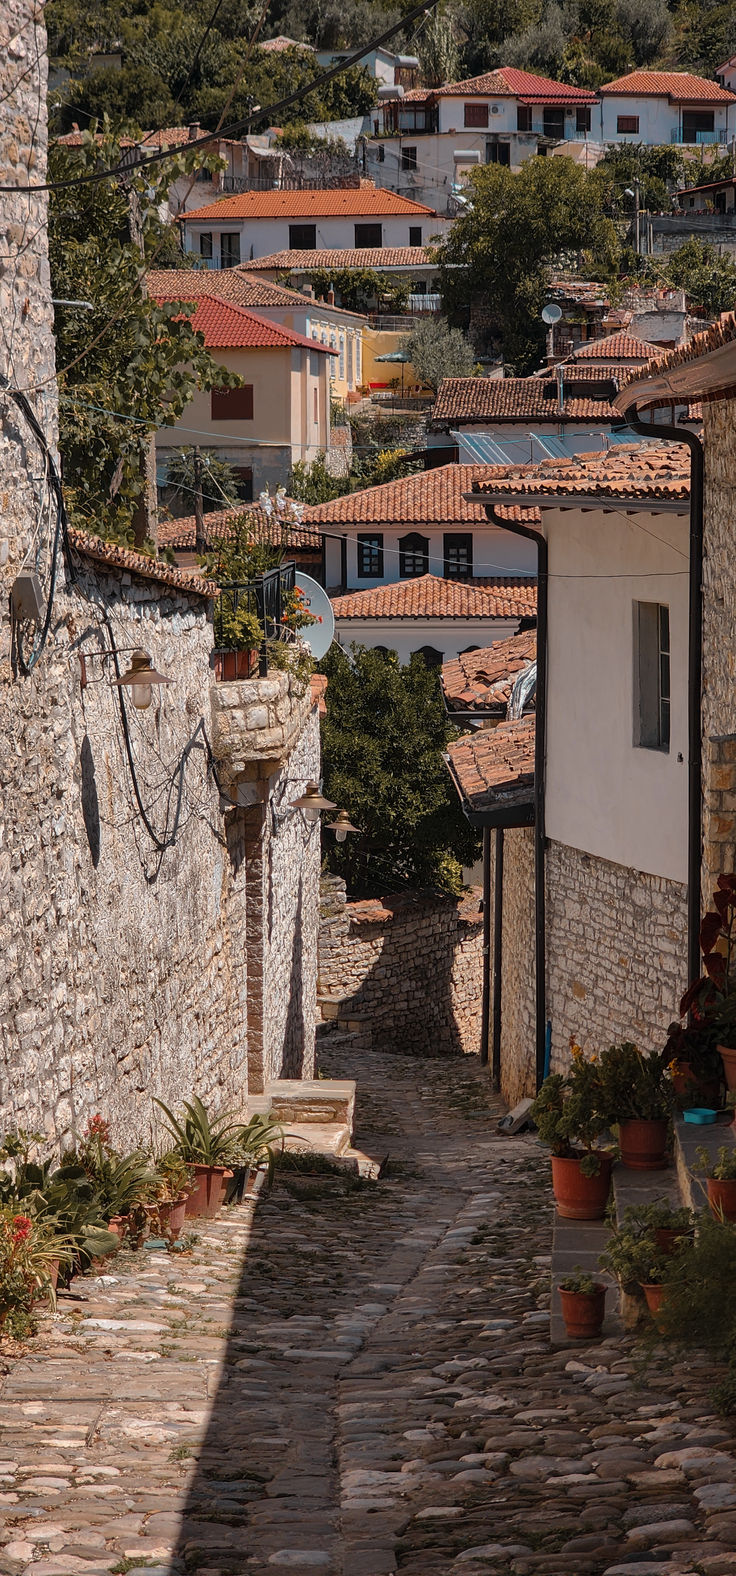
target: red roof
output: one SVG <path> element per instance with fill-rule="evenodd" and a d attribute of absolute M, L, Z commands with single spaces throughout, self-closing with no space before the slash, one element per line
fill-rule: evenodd
<path fill-rule="evenodd" d="M 183 592 L 210 600 L 214 599 L 220 594 L 217 585 L 196 572 L 177 568 L 165 563 L 73 527 L 69 527 L 67 535 L 70 547 L 78 553 L 111 568 L 134 574 L 143 579 L 155 581 Z"/>
<path fill-rule="evenodd" d="M 189 318 L 192 328 L 203 335 L 206 349 L 255 348 L 281 349 L 297 347 L 330 354 L 329 350 L 317 342 L 234 304 L 214 297 L 203 295 L 197 299 L 193 312 Z M 187 300 L 185 286 L 175 292 L 152 296 L 158 305 L 181 301 L 183 305 Z"/>
<path fill-rule="evenodd" d="M 609 362 L 646 362 L 652 358 L 653 346 L 649 343 L 624 331 L 619 331 L 601 338 L 586 342 L 575 351 L 571 359 L 576 363 L 583 361 L 598 360 Z"/>
<path fill-rule="evenodd" d="M 252 311 L 262 308 L 286 308 L 292 311 L 313 311 L 316 304 L 320 310 L 365 323 L 368 316 L 321 301 L 317 303 L 299 291 L 286 288 L 266 279 L 253 275 L 241 265 L 222 270 L 192 269 L 171 269 L 153 270 L 146 275 L 146 284 L 149 296 L 158 298 L 195 300 L 202 296 L 216 297 Z"/>
<path fill-rule="evenodd" d="M 525 102 L 587 104 L 595 102 L 596 93 L 511 67 L 504 66 L 496 70 L 431 90 L 431 97 L 452 96 L 511 96 L 520 98 Z"/>
<path fill-rule="evenodd" d="M 385 247 L 381 248 L 359 248 L 300 250 L 284 250 L 249 261 L 247 266 L 250 273 L 262 270 L 283 272 L 298 271 L 312 271 L 324 268 L 410 268 L 428 264 L 432 262 L 425 247 Z"/>
<path fill-rule="evenodd" d="M 553 369 L 543 377 L 492 379 L 477 377 L 456 377 L 443 379 L 429 417 L 431 427 L 459 423 L 485 422 L 523 424 L 530 422 L 557 422 L 560 417 L 558 386 L 555 374 Z M 563 413 L 566 421 L 609 424 L 617 415 L 609 401 L 610 379 L 605 377 L 602 369 L 600 381 L 601 398 L 583 397 L 567 393 L 563 379 Z"/>
<path fill-rule="evenodd" d="M 331 598 L 335 619 L 484 619 L 509 619 L 535 613 L 537 597 L 536 580 L 532 578 L 505 578 L 493 581 L 485 580 L 453 581 L 428 574 L 423 576 Z"/>
<path fill-rule="evenodd" d="M 458 657 L 444 664 L 441 671 L 443 691 L 450 710 L 490 713 L 505 718 L 511 690 L 516 678 L 536 660 L 537 642 L 536 628 L 496 642 L 490 647 L 463 653 Z"/>
<path fill-rule="evenodd" d="M 736 103 L 736 96 L 724 89 L 714 81 L 683 72 L 662 72 L 643 70 L 636 70 L 599 88 L 600 95 L 629 95 L 665 97 L 676 103 L 700 103 L 704 101 L 726 103 Z"/>
<path fill-rule="evenodd" d="M 492 497 L 523 496 L 536 498 L 612 498 L 620 501 L 661 499 L 686 504 L 690 488 L 689 452 L 683 444 L 640 444 L 621 445 L 606 452 L 574 456 L 563 460 L 557 459 L 519 467 L 497 468 L 474 488 L 478 495 Z"/>
<path fill-rule="evenodd" d="M 234 521 L 247 518 L 250 538 L 253 542 L 285 549 L 287 556 L 294 551 L 321 550 L 322 538 L 317 530 L 306 529 L 296 524 L 283 524 L 272 517 L 268 518 L 258 504 L 246 504 L 237 507 L 211 512 L 204 515 L 204 533 L 208 548 L 231 538 Z M 194 550 L 196 542 L 196 521 L 194 515 L 159 522 L 158 531 L 159 546 L 183 551 Z"/>
<path fill-rule="evenodd" d="M 435 210 L 388 190 L 368 185 L 345 187 L 316 190 L 282 190 L 252 191 L 234 195 L 179 216 L 183 221 L 198 220 L 216 221 L 228 219 L 257 220 L 271 218 L 293 219 L 357 217 L 383 215 L 423 215 L 430 218 L 437 218 Z"/>
<path fill-rule="evenodd" d="M 464 494 L 472 490 L 476 480 L 494 474 L 491 468 L 482 465 L 449 464 L 347 494 L 325 503 L 304 506 L 303 523 L 327 529 L 330 525 L 399 525 L 444 526 L 455 523 L 486 523 L 483 509 L 467 503 Z"/>
<path fill-rule="evenodd" d="M 524 717 L 486 728 L 450 744 L 447 754 L 452 773 L 463 797 L 473 810 L 512 808 L 519 805 L 531 804 L 534 779 L 535 751 L 535 721 L 533 717 Z"/>

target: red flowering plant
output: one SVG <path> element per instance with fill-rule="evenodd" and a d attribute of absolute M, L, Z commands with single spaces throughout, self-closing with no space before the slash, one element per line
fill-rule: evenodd
<path fill-rule="evenodd" d="M 33 1333 L 33 1312 L 35 1304 L 46 1297 L 55 1303 L 54 1282 L 59 1263 L 71 1258 L 71 1249 L 68 1243 L 54 1234 L 52 1228 L 11 1206 L 0 1209 L 0 1333 L 22 1338 Z"/>
<path fill-rule="evenodd" d="M 311 614 L 307 606 L 303 589 L 296 584 L 292 591 L 288 592 L 284 598 L 282 618 L 282 623 L 294 631 L 322 622 L 322 618 Z"/>
<path fill-rule="evenodd" d="M 719 875 L 711 909 L 703 916 L 700 932 L 700 947 L 703 957 L 703 975 L 689 986 L 680 1003 L 680 1018 L 690 1018 L 687 1026 L 672 1024 L 666 1051 L 692 1064 L 694 1069 L 699 1055 L 715 1066 L 719 1061 L 714 1049 L 718 1044 L 736 1049 L 736 874 Z"/>

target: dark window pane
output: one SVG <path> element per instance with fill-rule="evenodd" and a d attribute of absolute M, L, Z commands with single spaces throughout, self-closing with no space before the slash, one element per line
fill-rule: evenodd
<path fill-rule="evenodd" d="M 316 224 L 289 224 L 289 248 L 296 250 L 316 250 Z"/>
<path fill-rule="evenodd" d="M 381 248 L 383 244 L 381 223 L 375 224 L 355 224 L 354 229 L 354 242 L 355 248 Z"/>
<path fill-rule="evenodd" d="M 429 545 L 428 540 L 417 533 L 411 533 L 399 541 L 399 572 L 401 578 L 415 578 L 427 573 L 429 566 Z"/>
<path fill-rule="evenodd" d="M 358 577 L 363 578 L 381 578 L 383 574 L 383 535 L 379 533 L 360 533 L 357 538 L 358 548 Z"/>

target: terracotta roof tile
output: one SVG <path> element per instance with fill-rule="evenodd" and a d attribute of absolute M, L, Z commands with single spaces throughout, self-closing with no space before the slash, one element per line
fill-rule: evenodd
<path fill-rule="evenodd" d="M 722 88 L 714 81 L 684 72 L 662 72 L 643 70 L 636 70 L 600 87 L 599 95 L 630 95 L 666 97 L 676 103 L 699 103 L 705 101 L 728 103 L 736 102 L 736 96 Z"/>
<path fill-rule="evenodd" d="M 67 533 L 70 547 L 81 555 L 95 560 L 110 568 L 134 574 L 140 578 L 151 580 L 189 594 L 211 600 L 219 595 L 217 586 L 194 571 L 179 569 L 70 526 Z"/>
<path fill-rule="evenodd" d="M 535 629 L 512 636 L 489 647 L 463 653 L 459 657 L 444 664 L 441 671 L 443 690 L 449 711 L 480 711 L 505 717 L 511 690 L 516 678 L 536 660 L 537 637 Z"/>
<path fill-rule="evenodd" d="M 203 335 L 206 348 L 249 348 L 288 349 L 296 347 L 329 354 L 329 349 L 318 342 L 262 317 L 235 304 L 209 295 L 196 296 L 195 309 L 189 319 L 193 329 Z M 188 300 L 185 286 L 170 294 L 158 294 L 152 298 L 159 305 Z"/>
<path fill-rule="evenodd" d="M 553 373 L 543 377 L 489 379 L 481 377 L 455 377 L 442 380 L 429 420 L 432 426 L 466 422 L 494 422 L 523 423 L 531 420 L 556 422 L 560 416 L 557 380 Z M 605 388 L 607 378 L 600 376 L 602 398 L 582 397 L 575 394 L 565 395 L 563 379 L 564 415 L 567 422 L 610 422 L 616 415 L 609 401 L 610 390 Z"/>
<path fill-rule="evenodd" d="M 339 187 L 318 189 L 253 191 L 236 194 L 181 215 L 181 220 L 211 220 L 215 222 L 226 219 L 256 220 L 270 218 L 297 219 L 301 218 L 358 217 L 365 215 L 421 215 L 436 218 L 436 211 L 388 189 L 362 185 L 358 187 Z"/>
<path fill-rule="evenodd" d="M 444 85 L 431 91 L 431 97 L 460 96 L 511 96 L 518 97 L 527 102 L 551 102 L 577 104 L 587 104 L 595 102 L 596 96 L 594 92 L 562 83 L 512 67 L 504 66 L 494 71 L 487 72 L 471 78 Z"/>
<path fill-rule="evenodd" d="M 339 497 L 326 503 L 304 506 L 303 522 L 313 526 L 398 524 L 445 525 L 452 523 L 484 523 L 485 519 L 482 509 L 466 502 L 464 494 L 471 490 L 477 477 L 492 474 L 492 468 L 486 466 L 447 464 Z"/>
<path fill-rule="evenodd" d="M 305 311 L 325 308 L 331 312 L 339 312 L 341 317 L 355 318 L 356 322 L 366 322 L 366 316 L 320 302 L 316 303 L 297 290 L 292 290 L 252 274 L 244 268 L 238 266 L 221 270 L 206 270 L 202 269 L 180 270 L 171 269 L 151 271 L 145 278 L 149 296 L 171 299 L 195 300 L 205 296 L 224 300 L 252 311 L 274 307 Z"/>
<path fill-rule="evenodd" d="M 204 515 L 204 527 L 207 543 L 213 545 L 220 540 L 227 540 L 232 533 L 233 522 L 247 515 L 253 541 L 259 544 L 283 547 L 288 550 L 321 549 L 322 538 L 318 531 L 291 524 L 286 530 L 264 514 L 258 505 L 245 504 L 241 507 L 212 512 Z M 196 538 L 196 518 L 192 515 L 159 523 L 159 546 L 182 550 L 194 550 Z"/>
<path fill-rule="evenodd" d="M 478 482 L 475 492 L 488 496 L 525 495 L 537 498 L 550 497 L 610 497 L 622 500 L 645 500 L 655 498 L 686 502 L 689 497 L 690 473 L 688 451 L 684 445 L 642 444 L 618 446 L 606 452 L 575 456 L 564 460 L 556 459 L 519 467 L 497 468 L 491 478 Z"/>
<path fill-rule="evenodd" d="M 705 354 L 728 344 L 736 339 L 736 312 L 729 312 L 721 315 L 720 319 L 695 336 L 687 343 L 663 354 L 652 356 L 647 367 L 641 369 L 642 375 L 662 372 L 696 361 Z"/>
<path fill-rule="evenodd" d="M 315 54 L 314 46 L 303 42 L 297 41 L 285 35 L 278 35 L 259 44 L 258 48 L 267 53 L 280 53 L 289 49 L 295 49 Z"/>
<path fill-rule="evenodd" d="M 428 574 L 423 576 L 331 598 L 335 619 L 508 619 L 536 612 L 536 580 L 522 577 L 485 580 L 452 581 Z"/>
<path fill-rule="evenodd" d="M 408 268 L 429 264 L 431 260 L 425 247 L 386 247 L 382 248 L 348 248 L 340 249 L 292 250 L 287 249 L 249 261 L 248 272 L 253 273 L 263 270 L 286 272 L 295 271 L 312 271 L 324 268 L 366 268 L 373 269 Z"/>
<path fill-rule="evenodd" d="M 533 795 L 535 754 L 535 721 L 532 716 L 501 723 L 495 727 L 484 728 L 451 744 L 447 753 L 452 773 L 466 802 L 473 811 L 512 808 L 531 803 Z"/>
<path fill-rule="evenodd" d="M 619 331 L 599 339 L 589 341 L 580 346 L 572 355 L 571 360 L 575 362 L 593 360 L 633 363 L 649 361 L 652 354 L 652 347 L 650 343 L 628 333 Z"/>

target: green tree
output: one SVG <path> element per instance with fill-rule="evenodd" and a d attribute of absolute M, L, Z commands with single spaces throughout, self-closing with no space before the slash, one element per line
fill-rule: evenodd
<path fill-rule="evenodd" d="M 470 342 L 460 330 L 449 326 L 444 318 L 428 318 L 418 321 L 409 335 L 402 340 L 402 349 L 407 355 L 420 381 L 436 392 L 443 377 L 466 376 L 473 375 L 475 358 Z"/>
<path fill-rule="evenodd" d="M 708 316 L 717 317 L 720 313 L 733 310 L 736 306 L 736 267 L 731 258 L 721 253 L 712 243 L 693 238 L 676 250 L 667 261 L 666 276 L 673 286 L 684 289 L 690 302 L 703 308 Z"/>
<path fill-rule="evenodd" d="M 456 26 L 451 12 L 446 6 L 436 7 L 418 33 L 417 48 L 422 78 L 426 85 L 434 87 L 458 80 L 460 60 Z"/>
<path fill-rule="evenodd" d="M 118 540 L 130 540 L 145 485 L 145 460 L 152 435 L 159 427 L 180 417 L 196 389 L 235 384 L 240 380 L 213 360 L 177 302 L 159 308 L 144 297 L 143 278 L 169 228 L 163 229 L 157 212 L 171 178 L 194 167 L 192 155 L 182 155 L 168 164 L 130 175 L 126 189 L 113 182 L 67 187 L 50 194 L 49 235 L 52 291 L 56 299 L 89 302 L 92 308 L 57 306 L 55 323 L 60 406 L 60 451 L 71 518 L 77 524 Z M 90 132 L 81 149 L 51 148 L 50 178 L 58 182 L 119 160 L 119 146 L 107 134 L 99 146 Z"/>
<path fill-rule="evenodd" d="M 492 312 L 492 336 L 518 375 L 535 369 L 544 350 L 544 326 L 541 321 L 548 269 L 554 263 L 578 261 L 601 277 L 612 274 L 618 259 L 619 247 L 613 222 L 605 217 L 599 184 L 569 158 L 529 159 L 517 174 L 504 166 L 490 165 L 473 173 L 469 182 L 471 193 L 468 210 L 457 218 L 446 240 L 437 246 L 445 306 L 450 316 L 479 298 Z"/>
<path fill-rule="evenodd" d="M 622 144 L 609 146 L 604 157 L 591 173 L 592 179 L 600 184 L 601 200 L 607 213 L 614 216 L 634 212 L 634 183 L 638 178 L 640 207 L 654 213 L 669 209 L 671 195 L 692 173 L 692 166 L 676 146 L 670 145 L 648 147 L 644 144 Z"/>
<path fill-rule="evenodd" d="M 342 845 L 331 842 L 327 857 L 330 868 L 345 876 L 354 891 L 369 884 L 385 889 L 395 881 L 459 892 L 462 866 L 475 862 L 479 841 L 462 814 L 442 756 L 450 740 L 456 736 L 448 721 L 442 700 L 438 670 L 429 668 L 421 657 L 413 655 L 407 667 L 401 667 L 395 654 L 353 646 L 350 657 L 335 643 L 318 667 L 329 678 L 329 708 L 322 725 L 322 756 L 326 795 L 348 810 L 354 823 L 364 831 L 364 839 L 350 838 Z"/>
<path fill-rule="evenodd" d="M 220 458 L 215 451 L 205 449 L 200 452 L 201 477 L 203 508 L 205 514 L 236 506 L 240 501 L 240 480 L 232 466 Z M 196 451 L 194 447 L 184 447 L 172 455 L 167 464 L 167 486 L 183 495 L 184 508 L 181 512 L 189 515 L 194 512 L 194 499 L 197 483 L 197 468 Z"/>
<path fill-rule="evenodd" d="M 381 272 L 369 268 L 314 269 L 307 275 L 317 297 L 326 297 L 330 288 L 334 290 L 337 303 L 345 308 L 358 312 L 366 312 L 376 307 L 389 315 L 401 314 L 406 311 L 411 290 L 410 280 L 388 276 Z"/>

